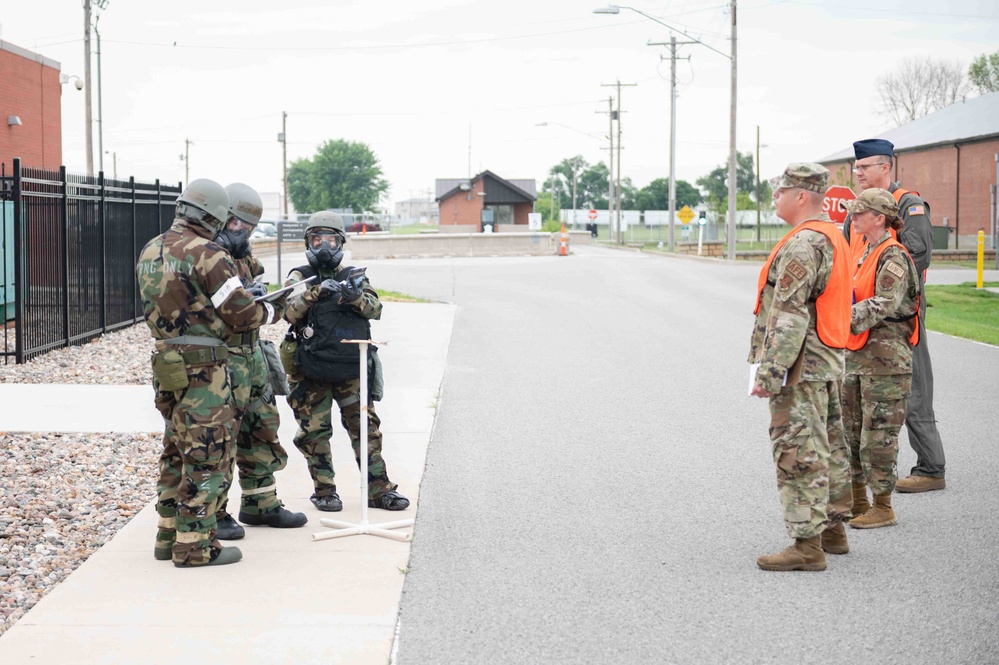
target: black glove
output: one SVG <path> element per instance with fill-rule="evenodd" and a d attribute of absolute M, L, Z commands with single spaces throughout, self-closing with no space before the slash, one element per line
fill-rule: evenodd
<path fill-rule="evenodd" d="M 342 283 L 341 290 L 343 301 L 348 302 L 353 302 L 359 298 L 362 294 L 363 277 L 359 277 L 355 278 L 349 278 Z"/>
<path fill-rule="evenodd" d="M 320 291 L 321 297 L 333 297 L 339 299 L 342 297 L 342 284 L 332 279 L 325 279 L 320 285 Z"/>
<path fill-rule="evenodd" d="M 266 295 L 268 291 L 267 287 L 261 282 L 257 281 L 244 288 L 255 298 L 260 297 Z"/>

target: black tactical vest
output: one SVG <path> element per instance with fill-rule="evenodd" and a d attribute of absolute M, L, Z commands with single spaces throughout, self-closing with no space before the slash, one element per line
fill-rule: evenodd
<path fill-rule="evenodd" d="M 347 303 L 338 304 L 334 298 L 325 298 L 312 305 L 305 322 L 295 327 L 298 344 L 295 354 L 295 363 L 309 379 L 325 382 L 337 382 L 360 378 L 360 348 L 358 344 L 344 344 L 341 339 L 371 339 L 369 319 L 360 315 L 353 306 Z M 316 275 L 315 269 L 307 265 L 295 269 L 306 278 Z M 351 267 L 341 267 L 335 272 L 334 280 L 346 276 Z"/>

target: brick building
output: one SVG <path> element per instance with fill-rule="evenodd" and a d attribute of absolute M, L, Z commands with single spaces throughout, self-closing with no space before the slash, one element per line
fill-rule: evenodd
<path fill-rule="evenodd" d="M 988 239 L 994 231 L 990 217 L 991 199 L 990 187 L 997 184 L 997 156 L 999 152 L 999 91 L 957 103 L 877 136 L 857 138 L 884 138 L 895 145 L 896 161 L 893 179 L 908 189 L 918 190 L 931 207 L 931 222 L 936 226 L 951 227 L 949 247 L 967 249 L 975 247 L 978 230 L 984 230 Z M 831 184 L 845 185 L 857 192 L 856 182 L 851 169 L 855 154 L 851 146 L 818 161 L 831 170 Z"/>
<path fill-rule="evenodd" d="M 62 162 L 60 63 L 0 40 L 0 152 L 0 161 L 9 175 L 14 157 L 20 157 L 25 166 L 58 170 Z"/>
<path fill-rule="evenodd" d="M 436 184 L 436 198 L 439 208 L 439 232 L 482 232 L 484 224 L 492 224 L 495 231 L 527 230 L 528 213 L 532 212 L 535 199 L 536 184 L 534 180 L 506 180 L 486 170 L 469 179 L 437 179 Z"/>

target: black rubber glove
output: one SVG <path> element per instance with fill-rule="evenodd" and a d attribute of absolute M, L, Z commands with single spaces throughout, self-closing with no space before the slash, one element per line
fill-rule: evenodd
<path fill-rule="evenodd" d="M 363 278 L 358 277 L 358 278 L 347 279 L 342 284 L 341 293 L 344 302 L 354 302 L 361 296 L 363 291 L 362 286 L 363 282 Z"/>
<path fill-rule="evenodd" d="M 320 285 L 320 292 L 322 297 L 333 297 L 338 299 L 342 298 L 342 285 L 333 279 L 325 279 Z"/>
<path fill-rule="evenodd" d="M 258 281 L 253 283 L 246 287 L 246 290 L 255 298 L 263 296 L 268 293 L 267 287 L 261 282 Z"/>

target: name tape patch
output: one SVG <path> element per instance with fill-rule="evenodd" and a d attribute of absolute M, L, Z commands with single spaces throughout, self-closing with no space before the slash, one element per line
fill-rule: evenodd
<path fill-rule="evenodd" d="M 904 277 L 905 273 L 904 269 L 896 263 L 890 261 L 887 262 L 885 267 L 887 271 L 895 275 L 900 278 Z"/>

